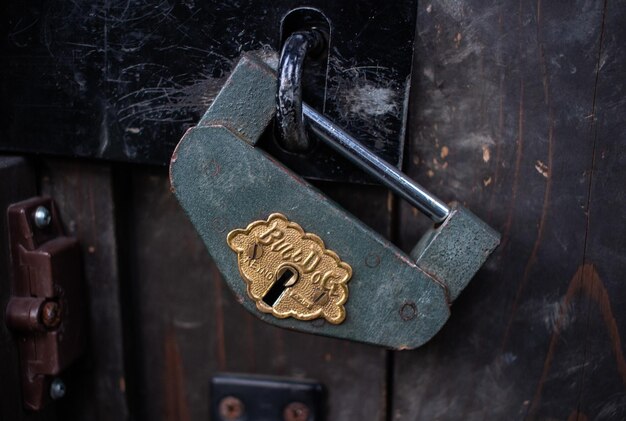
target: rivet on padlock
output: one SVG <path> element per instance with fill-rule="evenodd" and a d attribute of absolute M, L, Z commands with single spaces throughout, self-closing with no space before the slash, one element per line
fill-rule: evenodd
<path fill-rule="evenodd" d="M 311 129 L 326 143 L 369 172 L 432 218 L 437 224 L 423 236 L 409 257 L 296 175 L 255 146 L 275 114 L 277 89 L 276 56 L 244 54 L 221 91 L 196 127 L 189 130 L 178 145 L 171 161 L 170 172 L 173 191 L 199 233 L 226 281 L 244 306 L 262 320 L 286 328 L 402 349 L 414 348 L 426 342 L 441 328 L 449 316 L 449 304 L 457 297 L 499 242 L 499 235 L 473 214 L 456 203 L 447 206 L 397 170 L 382 161 L 325 118 L 303 103 L 302 111 Z M 301 124 L 302 116 L 296 113 L 295 124 Z"/>

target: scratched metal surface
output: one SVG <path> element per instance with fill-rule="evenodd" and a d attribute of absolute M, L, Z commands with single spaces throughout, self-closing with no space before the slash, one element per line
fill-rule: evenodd
<path fill-rule="evenodd" d="M 0 124 L 0 150 L 166 165 L 174 147 L 186 129 L 196 123 L 222 85 L 241 52 L 266 48 L 279 49 L 281 20 L 291 9 L 303 6 L 318 8 L 329 19 L 331 32 L 327 69 L 327 85 L 305 90 L 305 98 L 366 143 L 389 162 L 399 166 L 402 156 L 417 0 L 397 0 L 390 4 L 371 0 L 361 1 L 347 8 L 340 2 L 321 0 L 242 1 L 194 0 L 171 1 L 121 0 L 82 2 L 28 0 L 4 4 L 0 23 L 3 66 L 0 70 L 2 109 Z M 300 173 L 315 178 L 364 180 L 362 174 L 320 147 L 310 158 L 281 154 L 281 159 L 298 169 Z"/>

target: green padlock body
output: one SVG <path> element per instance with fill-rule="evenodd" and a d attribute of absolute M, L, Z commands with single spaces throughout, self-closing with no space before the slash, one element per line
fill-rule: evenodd
<path fill-rule="evenodd" d="M 252 55 L 244 55 L 210 108 L 196 127 L 189 130 L 178 145 L 171 161 L 170 174 L 173 191 L 197 230 L 226 281 L 244 307 L 264 321 L 282 327 L 310 333 L 342 338 L 399 349 L 411 349 L 422 345 L 438 332 L 449 316 L 448 292 L 437 265 L 428 268 L 432 273 L 425 272 L 409 257 L 271 157 L 254 146 L 273 117 L 275 109 L 276 75 L 271 66 L 277 62 L 272 54 L 264 60 Z M 239 272 L 236 253 L 229 248 L 225 237 L 231 230 L 245 227 L 253 221 L 264 219 L 276 211 L 301 225 L 305 231 L 320 236 L 328 249 L 335 251 L 341 259 L 351 265 L 354 272 L 350 281 L 345 320 L 337 326 L 320 320 L 303 321 L 292 318 L 279 319 L 270 314 L 260 312 L 246 291 L 246 284 Z M 479 253 L 469 250 L 470 257 L 464 255 L 459 264 L 472 263 L 454 284 L 454 297 L 464 287 L 487 256 L 484 250 L 492 246 L 484 245 Z M 420 249 L 425 257 L 429 251 L 445 248 L 450 236 L 438 234 L 442 228 L 453 226 L 451 218 L 429 234 Z M 477 218 L 479 231 L 486 227 L 488 234 L 498 235 Z M 463 209 L 458 215 L 468 216 Z M 493 235 L 487 235 L 492 245 Z"/>
<path fill-rule="evenodd" d="M 425 233 L 411 252 L 411 258 L 423 270 L 445 285 L 448 292 L 448 298 L 450 302 L 454 301 L 498 245 L 500 241 L 500 235 L 470 211 L 457 203 L 452 203 L 450 215 L 443 223 Z"/>

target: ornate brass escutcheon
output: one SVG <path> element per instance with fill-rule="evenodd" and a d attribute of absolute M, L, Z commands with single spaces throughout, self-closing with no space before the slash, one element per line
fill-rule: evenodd
<path fill-rule="evenodd" d="M 248 296 L 253 300 L 260 311 L 271 314 L 279 318 L 293 317 L 300 320 L 310 320 L 322 317 L 332 324 L 339 324 L 345 319 L 346 313 L 344 305 L 349 297 L 347 284 L 352 275 L 352 269 L 350 265 L 342 261 L 336 253 L 327 249 L 319 236 L 305 232 L 299 224 L 290 221 L 281 213 L 274 213 L 266 220 L 253 221 L 246 229 L 235 229 L 228 234 L 227 241 L 231 249 L 237 253 L 239 272 L 246 283 Z"/>

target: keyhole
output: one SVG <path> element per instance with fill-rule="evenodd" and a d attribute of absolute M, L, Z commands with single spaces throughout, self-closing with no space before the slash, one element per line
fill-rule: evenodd
<path fill-rule="evenodd" d="M 275 281 L 264 296 L 262 300 L 268 305 L 273 307 L 274 305 L 287 288 L 292 286 L 298 281 L 298 272 L 293 268 L 288 266 L 284 266 L 277 272 Z"/>

